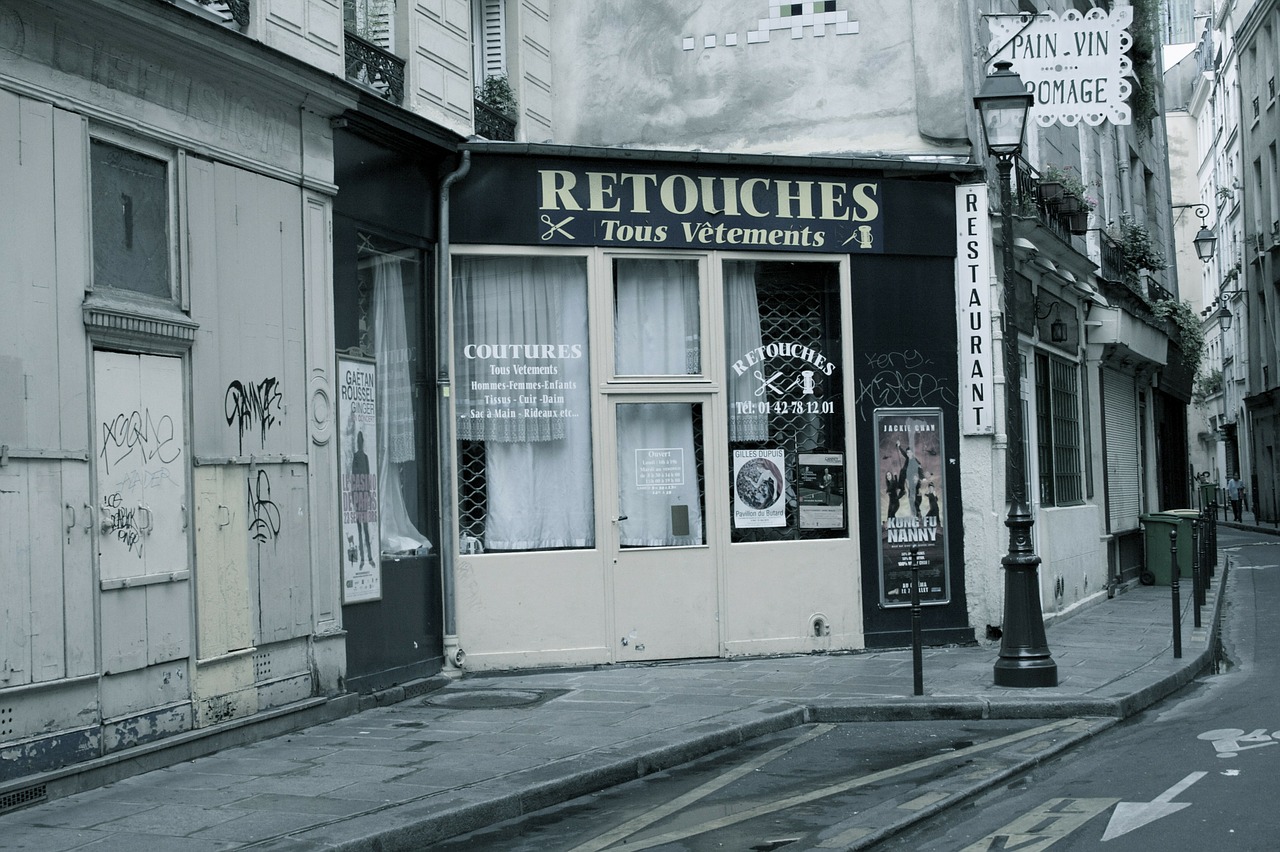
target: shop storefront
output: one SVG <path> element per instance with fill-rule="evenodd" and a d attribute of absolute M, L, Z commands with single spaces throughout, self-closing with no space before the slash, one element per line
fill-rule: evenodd
<path fill-rule="evenodd" d="M 853 161 L 617 152 L 473 144 L 471 171 L 454 189 L 452 205 L 452 440 L 456 446 L 456 624 L 467 667 L 480 669 L 853 649 L 893 641 L 906 629 L 913 560 L 934 635 L 966 633 L 960 530 L 958 456 L 955 256 L 956 177 L 931 165 Z"/>

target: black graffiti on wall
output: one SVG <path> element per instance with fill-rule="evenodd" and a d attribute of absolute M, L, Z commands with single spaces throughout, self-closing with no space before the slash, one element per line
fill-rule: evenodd
<path fill-rule="evenodd" d="M 102 521 L 102 530 L 104 535 L 113 535 L 124 544 L 131 553 L 136 545 L 138 558 L 142 558 L 142 547 L 141 530 L 136 523 L 134 510 L 126 508 L 123 504 L 123 496 L 119 492 L 103 496 L 101 509 Z"/>
<path fill-rule="evenodd" d="M 866 419 L 870 410 L 879 407 L 908 407 L 923 406 L 954 407 L 957 403 L 956 391 L 949 383 L 938 378 L 931 370 L 932 362 L 916 349 L 884 353 L 869 353 L 865 356 L 864 371 L 870 378 L 858 378 L 857 402 L 862 408 L 862 419 Z"/>
<path fill-rule="evenodd" d="M 168 465 L 177 459 L 181 451 L 173 419 L 167 414 L 155 419 L 149 410 L 122 413 L 102 423 L 100 458 L 104 461 L 105 472 L 110 473 L 112 465 L 117 465 L 137 452 L 143 464 L 155 461 Z"/>
<path fill-rule="evenodd" d="M 252 538 L 260 545 L 277 538 L 281 528 L 281 514 L 278 506 L 271 498 L 271 485 L 269 476 L 265 470 L 257 470 L 256 476 L 250 476 L 247 481 L 248 489 L 248 516 L 250 520 L 248 528 Z"/>
<path fill-rule="evenodd" d="M 243 383 L 235 379 L 230 383 L 224 396 L 224 413 L 227 424 L 238 428 L 240 453 L 243 453 L 243 440 L 246 433 L 256 428 L 259 432 L 260 446 L 264 447 L 268 430 L 280 421 L 283 411 L 283 396 L 281 387 L 276 378 L 270 376 L 257 383 Z"/>

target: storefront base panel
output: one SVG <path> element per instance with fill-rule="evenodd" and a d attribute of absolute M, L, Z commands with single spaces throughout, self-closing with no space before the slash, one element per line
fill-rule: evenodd
<path fill-rule="evenodd" d="M 785 653 L 802 653 L 825 650 L 857 650 L 862 644 L 856 544 L 845 538 L 831 541 L 787 542 L 738 546 L 730 549 L 726 599 L 726 652 L 730 655 Z M 779 565 L 786 565 L 786 572 L 779 573 Z"/>
<path fill-rule="evenodd" d="M 922 646 L 929 647 L 952 645 L 976 645 L 973 629 L 969 628 L 922 629 Z M 912 631 L 889 631 L 867 634 L 865 638 L 867 650 L 912 647 Z"/>
<path fill-rule="evenodd" d="M 609 656 L 609 628 L 604 613 L 606 591 L 600 553 L 593 551 L 562 551 L 545 553 L 493 554 L 461 559 L 457 566 L 458 634 L 467 669 L 520 668 L 530 666 L 582 665 L 613 662 Z"/>

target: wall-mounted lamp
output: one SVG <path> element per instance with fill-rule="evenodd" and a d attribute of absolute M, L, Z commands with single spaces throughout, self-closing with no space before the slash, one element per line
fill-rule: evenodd
<path fill-rule="evenodd" d="M 1201 219 L 1201 227 L 1193 239 L 1193 244 L 1198 258 L 1207 263 L 1214 256 L 1217 238 L 1213 231 L 1207 227 L 1206 221 L 1209 211 L 1208 205 L 1203 204 L 1194 204 L 1190 205 L 1173 205 L 1173 209 L 1191 209 L 1193 213 Z"/>
<path fill-rule="evenodd" d="M 1068 339 L 1068 332 L 1066 323 L 1060 318 L 1055 318 L 1050 325 L 1050 340 L 1055 343 L 1065 343 Z M 1038 298 L 1035 304 L 1035 315 L 1037 321 L 1044 320 L 1055 314 L 1060 303 L 1056 301 L 1050 302 L 1042 314 L 1040 310 L 1040 304 Z"/>

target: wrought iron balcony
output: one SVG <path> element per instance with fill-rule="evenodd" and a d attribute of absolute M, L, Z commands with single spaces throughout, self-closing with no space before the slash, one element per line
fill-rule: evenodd
<path fill-rule="evenodd" d="M 347 80 L 371 89 L 392 103 L 401 104 L 403 99 L 405 61 L 401 58 L 371 42 L 346 30 L 345 35 L 345 67 Z"/>
<path fill-rule="evenodd" d="M 1043 177 L 1027 162 L 1020 158 L 1015 161 L 1014 186 L 1015 209 L 1025 215 L 1035 215 L 1041 224 L 1070 244 L 1073 235 L 1083 234 L 1087 226 L 1088 210 L 1079 206 L 1069 210 L 1068 202 L 1080 202 L 1073 196 L 1068 197 L 1060 193 L 1056 197 L 1042 191 Z"/>
<path fill-rule="evenodd" d="M 243 31 L 249 27 L 250 8 L 249 0 L 161 0 L 181 8 L 186 7 L 190 12 L 228 26 L 233 26 Z"/>
<path fill-rule="evenodd" d="M 486 139 L 494 141 L 514 141 L 516 123 L 507 115 L 477 100 L 474 104 L 474 129 L 476 134 Z"/>

